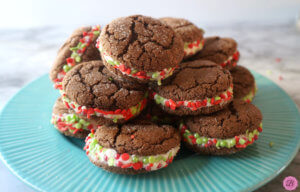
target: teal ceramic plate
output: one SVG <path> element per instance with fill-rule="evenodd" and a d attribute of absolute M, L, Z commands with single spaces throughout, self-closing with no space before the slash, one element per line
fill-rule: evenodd
<path fill-rule="evenodd" d="M 271 81 L 260 75 L 254 73 L 257 81 L 258 92 L 254 102 L 261 110 L 264 116 L 263 125 L 263 132 L 257 142 L 242 152 L 228 157 L 212 157 L 200 156 L 187 152 L 180 154 L 168 168 L 147 174 L 135 176 L 127 176 L 108 173 L 90 163 L 83 150 L 83 141 L 64 137 L 51 126 L 50 121 L 52 107 L 59 94 L 52 87 L 47 75 L 41 77 L 24 88 L 10 100 L 3 110 L 0 119 L 0 151 L 3 162 L 22 180 L 37 190 L 44 191 L 120 191 L 124 192 L 143 191 L 189 191 L 247 191 L 256 189 L 269 181 L 281 172 L 291 161 L 298 151 L 300 139 L 300 122 L 299 113 L 296 106 L 289 96 Z M 272 148 L 268 145 L 271 141 L 275 143 Z"/>

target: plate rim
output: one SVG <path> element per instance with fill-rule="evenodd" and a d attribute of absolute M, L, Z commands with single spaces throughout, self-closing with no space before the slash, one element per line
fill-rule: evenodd
<path fill-rule="evenodd" d="M 245 191 L 253 191 L 266 184 L 272 180 L 281 173 L 289 166 L 296 156 L 300 149 L 300 140 L 298 140 L 298 143 L 288 161 L 286 161 L 284 165 L 277 170 L 271 175 L 267 178 L 253 186 L 245 189 Z M 3 163 L 19 180 L 23 182 L 32 189 L 36 191 L 44 191 L 44 190 L 40 188 L 35 184 L 30 182 L 25 178 L 18 174 L 18 171 L 12 168 L 10 164 L 8 163 L 3 155 L 2 148 L 0 144 L 0 159 Z M 8 105 L 10 105 L 14 98 L 18 97 L 19 94 L 25 89 L 41 79 L 46 78 L 46 76 L 49 76 L 49 72 L 44 74 L 32 80 L 19 89 L 13 96 L 11 96 L 0 111 L 0 117 L 3 116 L 4 112 Z M 272 82 L 273 85 L 281 92 L 292 102 L 294 107 L 296 108 L 296 112 L 298 112 L 298 116 L 300 117 L 300 111 L 298 106 L 288 93 L 276 83 L 272 80 L 266 76 L 260 73 L 250 69 L 251 73 L 255 76 L 256 75 L 260 76 Z"/>

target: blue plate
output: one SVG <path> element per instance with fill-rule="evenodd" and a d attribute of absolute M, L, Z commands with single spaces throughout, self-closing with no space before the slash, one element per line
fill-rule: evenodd
<path fill-rule="evenodd" d="M 47 74 L 29 84 L 13 97 L 4 108 L 0 117 L 0 146 L 1 158 L 13 173 L 36 190 L 47 191 L 125 191 L 129 192 L 138 191 L 213 191 L 247 191 L 256 189 L 269 181 L 281 172 L 291 161 L 298 151 L 300 139 L 300 122 L 299 113 L 296 106 L 289 96 L 271 81 L 254 72 L 259 90 L 253 103 L 261 109 L 264 117 L 263 124 L 263 131 L 258 141 L 240 153 L 226 157 L 211 157 L 195 155 L 189 152 L 181 153 L 169 167 L 156 172 L 135 176 L 118 175 L 106 172 L 90 163 L 83 150 L 83 141 L 65 137 L 53 128 L 50 122 L 52 107 L 59 94 L 52 88 L 52 84 L 49 79 Z M 271 141 L 275 143 L 272 148 L 268 145 Z"/>

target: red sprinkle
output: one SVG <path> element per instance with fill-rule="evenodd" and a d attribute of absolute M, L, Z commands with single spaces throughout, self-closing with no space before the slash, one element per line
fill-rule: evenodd
<path fill-rule="evenodd" d="M 142 162 L 139 162 L 135 163 L 132 165 L 133 169 L 138 170 L 142 168 L 143 166 Z"/>
<path fill-rule="evenodd" d="M 262 128 L 260 126 L 258 129 L 259 132 L 262 132 Z"/>
<path fill-rule="evenodd" d="M 131 139 L 134 139 L 135 136 L 133 135 L 131 135 Z"/>
<path fill-rule="evenodd" d="M 92 128 L 91 133 L 94 134 L 95 132 L 94 128 L 93 130 Z"/>
<path fill-rule="evenodd" d="M 122 160 L 127 161 L 130 157 L 131 156 L 127 153 L 123 153 L 121 156 Z"/>

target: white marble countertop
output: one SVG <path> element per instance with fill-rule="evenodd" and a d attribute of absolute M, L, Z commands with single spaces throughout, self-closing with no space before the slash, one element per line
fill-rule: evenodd
<path fill-rule="evenodd" d="M 237 25 L 213 27 L 205 27 L 206 31 L 206 36 L 214 35 L 229 36 L 235 38 L 238 42 L 240 51 L 242 56 L 239 64 L 247 67 L 267 76 L 275 82 L 289 94 L 299 107 L 300 103 L 300 34 L 292 24 L 285 24 L 265 26 L 260 26 L 248 24 L 237 24 Z M 0 110 L 10 98 L 14 94 L 24 85 L 43 74 L 47 73 L 55 57 L 58 48 L 72 31 L 72 28 L 39 28 L 28 30 L 8 30 L 0 29 Z M 300 155 L 299 152 L 297 156 L 293 161 L 278 177 L 260 189 L 258 191 L 273 191 L 271 192 L 283 191 L 282 184 L 283 178 L 290 175 L 295 176 L 300 180 Z M 0 162 L 0 181 L 1 191 L 33 191 L 32 189 L 20 181 Z"/>

